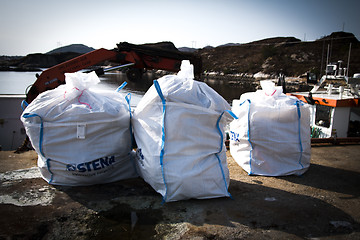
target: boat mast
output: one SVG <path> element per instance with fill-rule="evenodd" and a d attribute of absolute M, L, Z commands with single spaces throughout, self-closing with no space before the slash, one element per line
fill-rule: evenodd
<path fill-rule="evenodd" d="M 327 77 L 327 67 L 329 63 L 329 58 L 330 44 L 328 44 L 327 56 L 326 63 L 325 73 Z"/>
<path fill-rule="evenodd" d="M 348 78 L 349 68 L 350 56 L 352 43 L 350 42 L 349 50 L 348 59 L 347 67 L 346 78 Z"/>

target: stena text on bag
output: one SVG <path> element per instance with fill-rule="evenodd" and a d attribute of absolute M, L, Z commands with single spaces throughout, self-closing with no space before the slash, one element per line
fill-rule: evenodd
<path fill-rule="evenodd" d="M 183 61 L 180 72 L 176 75 L 168 75 L 154 81 L 153 85 L 146 93 L 137 106 L 132 119 L 135 139 L 138 147 L 137 152 L 137 166 L 139 174 L 159 193 L 163 196 L 165 202 L 194 198 L 200 199 L 231 196 L 228 191 L 229 181 L 229 171 L 227 166 L 224 142 L 224 125 L 231 119 L 226 112 L 230 109 L 229 104 L 218 94 L 203 82 L 194 81 L 192 66 L 188 61 Z"/>
<path fill-rule="evenodd" d="M 294 97 L 283 94 L 281 87 L 275 87 L 274 83 L 270 81 L 261 81 L 262 90 L 242 94 L 240 100 L 234 100 L 232 106 L 232 111 L 239 118 L 234 120 L 230 124 L 230 152 L 236 162 L 250 175 L 278 176 L 289 175 L 301 175 L 309 168 L 311 151 L 310 124 L 310 111 L 308 105 Z"/>
<path fill-rule="evenodd" d="M 132 151 L 131 146 L 130 113 L 130 105 L 121 93 L 114 91 L 100 91 L 93 87 L 100 81 L 94 72 L 88 74 L 82 73 L 65 73 L 66 84 L 42 93 L 27 106 L 21 117 L 24 126 L 34 148 L 38 154 L 38 166 L 44 179 L 51 184 L 72 186 L 91 185 L 112 182 L 137 176 L 135 166 L 130 156 Z"/>

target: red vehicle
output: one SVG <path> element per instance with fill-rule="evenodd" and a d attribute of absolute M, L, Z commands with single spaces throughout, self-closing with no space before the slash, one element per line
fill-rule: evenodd
<path fill-rule="evenodd" d="M 38 94 L 47 90 L 53 89 L 60 85 L 65 83 L 65 77 L 64 73 L 69 73 L 78 71 L 101 63 L 105 61 L 120 64 L 118 67 L 111 68 L 111 70 L 127 67 L 128 69 L 126 73 L 129 80 L 132 81 L 136 81 L 140 80 L 144 70 L 153 69 L 165 70 L 167 71 L 176 72 L 180 70 L 181 60 L 189 60 L 194 66 L 194 75 L 200 80 L 202 63 L 201 58 L 193 54 L 179 51 L 172 43 L 166 42 L 151 44 L 146 44 L 138 45 L 122 42 L 113 50 L 109 50 L 102 48 L 82 55 L 70 60 L 54 66 L 44 71 L 39 76 L 38 74 L 37 79 L 28 92 L 26 98 L 27 103 L 32 102 Z M 104 69 L 99 68 L 94 71 L 99 75 L 104 73 Z"/>

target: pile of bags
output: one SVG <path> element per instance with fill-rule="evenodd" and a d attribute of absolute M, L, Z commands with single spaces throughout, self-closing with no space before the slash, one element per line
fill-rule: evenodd
<path fill-rule="evenodd" d="M 65 73 L 66 84 L 40 94 L 24 111 L 21 118 L 32 144 L 38 155 L 38 164 L 43 178 L 51 184 L 74 186 L 100 184 L 140 176 L 163 196 L 165 202 L 194 198 L 201 199 L 230 196 L 228 189 L 230 180 L 226 157 L 225 138 L 225 128 L 230 122 L 230 151 L 236 162 L 250 174 L 273 176 L 295 174 L 300 175 L 308 169 L 310 161 L 310 133 L 309 128 L 310 114 L 308 106 L 294 98 L 282 94 L 281 88 L 275 87 L 272 82 L 262 82 L 262 89 L 256 92 L 243 94 L 239 100 L 234 100 L 232 108 L 223 98 L 205 83 L 194 80 L 193 67 L 188 61 L 183 61 L 180 72 L 176 75 L 168 75 L 156 80 L 137 105 L 136 110 L 132 113 L 130 106 L 130 97 L 122 95 L 119 91 L 98 91 L 95 87 L 99 80 L 95 73 Z M 136 152 L 132 149 L 135 138 L 137 146 Z"/>
<path fill-rule="evenodd" d="M 111 182 L 140 175 L 158 192 L 163 196 L 163 200 L 167 202 L 191 198 L 209 198 L 229 196 L 228 188 L 230 180 L 226 159 L 225 136 L 224 127 L 232 120 L 228 113 L 230 106 L 222 97 L 204 83 L 194 80 L 192 64 L 185 60 L 178 75 L 169 75 L 155 81 L 153 85 L 143 97 L 132 116 L 129 102 L 120 92 L 99 92 L 93 88 L 99 81 L 95 73 L 76 73 L 66 74 L 66 84 L 40 94 L 25 110 L 21 117 L 28 135 L 38 155 L 38 165 L 45 180 L 52 184 L 76 186 Z M 138 147 L 136 153 L 132 151 L 132 140 L 134 136 Z"/>

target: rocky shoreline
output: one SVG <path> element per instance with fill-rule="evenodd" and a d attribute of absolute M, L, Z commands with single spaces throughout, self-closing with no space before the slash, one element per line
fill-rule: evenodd
<path fill-rule="evenodd" d="M 237 87 L 241 87 L 247 89 L 254 89 L 252 90 L 260 89 L 260 81 L 265 80 L 271 80 L 276 83 L 278 82 L 278 76 L 272 76 L 268 78 L 255 78 L 245 74 L 245 77 L 230 75 L 203 75 L 201 80 L 205 82 L 216 83 L 223 83 Z M 285 77 L 285 84 L 286 92 L 305 92 L 310 91 L 313 86 L 308 84 L 306 78 L 296 77 Z"/>
<path fill-rule="evenodd" d="M 0 66 L 0 71 L 7 71 L 24 72 L 40 72 L 43 71 L 39 68 L 27 67 L 14 67 L 4 66 Z"/>

